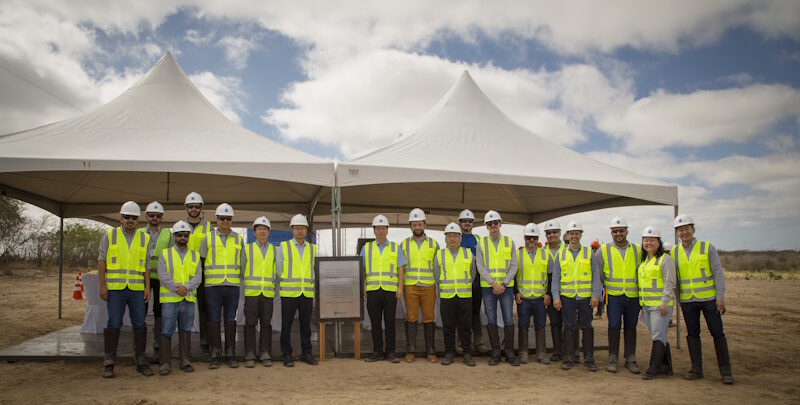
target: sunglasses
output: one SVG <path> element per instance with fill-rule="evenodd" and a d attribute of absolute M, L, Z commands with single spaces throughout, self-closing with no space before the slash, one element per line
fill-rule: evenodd
<path fill-rule="evenodd" d="M 487 227 L 489 227 L 498 226 L 500 223 L 500 221 L 490 221 L 485 223 Z"/>
<path fill-rule="evenodd" d="M 459 220 L 459 222 L 464 223 L 474 223 L 474 220 L 462 219 L 463 220 Z"/>
<path fill-rule="evenodd" d="M 122 215 L 122 218 L 125 220 L 134 220 L 138 219 L 138 216 L 130 215 Z"/>
<path fill-rule="evenodd" d="M 189 237 L 189 233 L 187 232 L 181 232 L 177 233 L 172 234 L 177 238 L 187 238 Z"/>
<path fill-rule="evenodd" d="M 216 218 L 220 221 L 232 221 L 232 217 L 223 217 L 219 216 Z"/>
<path fill-rule="evenodd" d="M 147 216 L 151 218 L 162 218 L 163 214 L 157 213 L 148 213 Z"/>
<path fill-rule="evenodd" d="M 527 240 L 538 240 L 538 237 L 534 236 L 525 236 L 524 239 Z"/>
<path fill-rule="evenodd" d="M 627 232 L 627 229 L 612 229 L 611 232 L 613 234 L 619 234 Z"/>
<path fill-rule="evenodd" d="M 200 204 L 188 204 L 186 205 L 187 209 L 201 209 L 202 207 L 202 205 Z"/>
<path fill-rule="evenodd" d="M 548 235 L 552 235 L 557 234 L 561 231 L 546 231 L 545 234 Z"/>

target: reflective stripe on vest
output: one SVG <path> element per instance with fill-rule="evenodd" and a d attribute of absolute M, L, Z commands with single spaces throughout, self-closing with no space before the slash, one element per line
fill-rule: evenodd
<path fill-rule="evenodd" d="M 680 300 L 689 300 L 693 298 L 702 299 L 716 298 L 716 291 L 714 279 L 710 267 L 710 263 L 708 253 L 708 242 L 697 241 L 694 246 L 688 258 L 682 244 L 673 247 L 671 254 L 678 267 L 677 275 L 679 284 Z"/>
<path fill-rule="evenodd" d="M 398 259 L 397 245 L 393 242 L 389 242 L 389 246 L 385 246 L 381 252 L 376 241 L 372 241 L 366 245 L 365 258 L 366 271 L 365 288 L 368 291 L 374 291 L 380 289 L 387 291 L 396 292 L 398 287 L 397 263 Z"/>
<path fill-rule="evenodd" d="M 178 286 L 187 284 L 195 275 L 199 259 L 199 254 L 194 251 L 188 250 L 182 259 L 179 252 L 175 246 L 164 251 L 163 255 L 165 259 L 166 269 L 171 280 Z M 182 296 L 168 289 L 167 289 L 162 282 L 159 291 L 159 303 L 175 303 L 184 300 L 191 302 L 196 302 L 195 296 L 196 290 L 187 291 L 186 296 Z"/>
<path fill-rule="evenodd" d="M 455 260 L 449 249 L 445 248 L 440 250 L 436 258 L 440 267 L 439 286 L 440 298 L 444 299 L 448 299 L 456 297 L 461 298 L 472 298 L 472 288 L 471 269 L 473 258 L 470 249 L 459 248 Z"/>
<path fill-rule="evenodd" d="M 147 260 L 147 248 L 149 241 L 149 235 L 140 230 L 136 230 L 129 246 L 121 227 L 106 230 L 109 243 L 106 259 L 105 281 L 107 290 L 122 290 L 127 288 L 133 291 L 144 291 L 145 283 L 145 260 Z"/>
<path fill-rule="evenodd" d="M 158 279 L 158 273 L 157 269 L 159 260 L 163 251 L 169 247 L 169 245 L 171 234 L 169 229 L 161 228 L 160 230 L 150 257 L 150 273 L 149 275 L 151 279 Z M 147 233 L 148 227 L 144 227 L 139 229 L 144 232 Z"/>
<path fill-rule="evenodd" d="M 213 229 L 207 241 L 207 255 L 205 259 L 204 275 L 205 285 L 217 285 L 226 282 L 238 285 L 240 282 L 240 260 L 242 247 L 240 241 L 238 233 L 231 231 L 223 244 L 222 240 L 216 229 Z"/>
<path fill-rule="evenodd" d="M 187 247 L 191 250 L 195 251 L 199 251 L 200 246 L 204 238 L 210 238 L 212 228 L 211 224 L 207 221 L 203 220 L 198 225 L 194 227 L 190 235 L 189 239 L 187 243 Z"/>
<path fill-rule="evenodd" d="M 506 278 L 513 252 L 511 250 L 511 239 L 507 236 L 501 236 L 502 240 L 495 249 L 490 235 L 479 239 L 478 246 L 481 251 L 483 259 L 483 263 L 491 278 L 498 284 L 502 284 Z M 481 278 L 481 287 L 491 287 L 491 285 Z M 507 287 L 511 287 L 515 284 L 513 278 Z"/>
<path fill-rule="evenodd" d="M 629 244 L 626 250 L 624 259 L 619 250 L 611 244 L 606 244 L 601 247 L 601 251 L 604 263 L 603 267 L 605 288 L 609 295 L 616 296 L 620 296 L 624 295 L 631 298 L 635 298 L 638 296 L 637 275 L 637 269 L 639 265 L 639 259 L 640 247 L 636 244 Z"/>
<path fill-rule="evenodd" d="M 568 297 L 589 298 L 592 294 L 592 277 L 591 260 L 589 248 L 582 246 L 576 260 L 573 256 L 572 252 L 567 248 L 561 251 L 560 264 L 561 269 L 560 282 L 560 295 Z"/>
<path fill-rule="evenodd" d="M 245 296 L 256 296 L 263 295 L 270 298 L 274 298 L 275 258 L 275 250 L 273 245 L 267 243 L 267 251 L 264 255 L 257 241 L 248 244 L 245 250 L 247 261 L 247 266 L 244 277 L 244 292 Z"/>
<path fill-rule="evenodd" d="M 301 258 L 299 250 L 291 240 L 281 242 L 282 253 L 283 257 L 280 281 L 280 289 L 279 293 L 280 297 L 298 297 L 302 295 L 309 298 L 314 298 L 315 280 L 314 266 L 316 255 L 316 245 L 306 241 Z"/>
<path fill-rule="evenodd" d="M 661 269 L 661 265 L 664 257 L 663 255 L 654 261 L 652 259 L 640 264 L 638 271 L 639 287 L 639 303 L 643 306 L 661 306 L 664 284 Z M 671 307 L 674 303 L 671 299 L 667 305 Z"/>
<path fill-rule="evenodd" d="M 535 254 L 535 258 L 532 262 L 530 255 L 526 249 L 522 249 L 518 251 L 518 270 L 516 276 L 516 282 L 520 293 L 523 298 L 539 298 L 543 296 L 545 292 L 547 284 L 547 274 L 548 258 L 545 249 L 540 248 Z"/>
<path fill-rule="evenodd" d="M 433 270 L 433 261 L 439 245 L 432 239 L 428 237 L 419 246 L 412 236 L 404 240 L 404 253 L 407 264 L 406 270 L 404 272 L 404 285 L 412 285 L 421 284 L 427 286 L 433 286 L 435 282 Z"/>

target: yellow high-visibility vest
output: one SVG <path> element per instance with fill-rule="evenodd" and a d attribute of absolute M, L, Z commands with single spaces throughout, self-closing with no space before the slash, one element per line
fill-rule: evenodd
<path fill-rule="evenodd" d="M 160 228 L 153 250 L 150 256 L 150 274 L 149 272 L 150 279 L 158 279 L 158 273 L 157 269 L 159 260 L 163 251 L 169 247 L 169 245 L 171 234 L 170 230 L 166 228 Z M 150 236 L 148 232 L 148 227 L 139 228 Z"/>
<path fill-rule="evenodd" d="M 109 244 L 106 256 L 105 282 L 107 290 L 122 290 L 127 288 L 133 291 L 144 291 L 145 283 L 145 260 L 147 260 L 147 247 L 149 243 L 149 235 L 140 230 L 136 230 L 129 246 L 121 227 L 106 230 Z"/>
<path fill-rule="evenodd" d="M 281 242 L 282 256 L 283 254 L 279 296 L 282 297 L 297 297 L 304 296 L 308 298 L 313 298 L 315 293 L 315 276 L 314 267 L 316 255 L 316 245 L 306 241 L 302 256 L 292 240 Z"/>
<path fill-rule="evenodd" d="M 587 298 L 592 296 L 592 282 L 591 253 L 588 247 L 582 246 L 580 251 L 577 256 L 577 259 L 573 257 L 572 252 L 567 248 L 563 249 L 560 254 L 560 265 L 561 269 L 560 280 L 560 295 L 572 298 L 576 297 L 581 298 Z"/>
<path fill-rule="evenodd" d="M 624 295 L 630 298 L 638 298 L 637 271 L 639 264 L 640 245 L 631 243 L 627 248 L 624 260 L 619 250 L 610 244 L 605 244 L 600 247 L 604 263 L 603 271 L 605 288 L 609 295 L 616 296 L 620 296 Z"/>
<path fill-rule="evenodd" d="M 440 271 L 439 280 L 439 291 L 441 299 L 448 299 L 456 297 L 461 298 L 472 298 L 472 288 L 471 269 L 473 261 L 473 256 L 470 249 L 466 249 L 460 247 L 456 254 L 455 259 L 448 248 L 439 250 L 436 259 L 438 263 Z"/>
<path fill-rule="evenodd" d="M 655 260 L 652 259 L 640 264 L 638 271 L 639 289 L 639 303 L 643 306 L 661 306 L 664 284 L 661 269 L 661 265 L 664 257 L 663 255 Z M 669 300 L 668 306 L 673 306 L 673 300 Z"/>
<path fill-rule="evenodd" d="M 213 228 L 210 222 L 202 220 L 198 225 L 194 227 L 191 233 L 189 239 L 187 243 L 187 247 L 191 250 L 195 251 L 199 251 L 200 246 L 204 238 L 209 239 L 211 232 Z"/>
<path fill-rule="evenodd" d="M 275 250 L 273 245 L 267 243 L 267 253 L 263 255 L 261 249 L 257 242 L 251 242 L 246 246 L 245 251 L 247 261 L 247 265 L 244 276 L 244 292 L 245 296 L 257 296 L 262 295 L 269 298 L 274 298 L 275 261 Z"/>
<path fill-rule="evenodd" d="M 683 247 L 680 243 L 672 249 L 671 254 L 678 267 L 677 275 L 681 301 L 689 300 L 693 298 L 702 299 L 716 298 L 716 289 L 713 275 L 711 274 L 710 262 L 708 254 L 708 242 L 701 241 L 697 241 L 694 245 L 688 257 Z"/>
<path fill-rule="evenodd" d="M 189 249 L 182 259 L 177 247 L 172 247 L 162 252 L 166 265 L 166 269 L 173 282 L 178 285 L 185 285 L 195 276 L 198 263 L 200 259 L 198 253 Z M 182 296 L 166 288 L 162 282 L 159 291 L 159 303 L 175 303 L 184 300 L 191 302 L 196 302 L 196 291 L 187 291 L 186 296 Z"/>
<path fill-rule="evenodd" d="M 393 292 L 397 291 L 399 281 L 397 272 L 398 254 L 398 248 L 396 243 L 390 242 L 380 251 L 377 241 L 373 241 L 364 246 L 365 257 L 364 258 L 366 270 L 365 287 L 366 291 L 374 291 L 380 289 L 387 291 Z"/>
<path fill-rule="evenodd" d="M 231 231 L 228 236 L 224 244 L 216 229 L 214 229 L 206 240 L 207 248 L 207 256 L 205 257 L 204 276 L 206 286 L 211 286 L 221 284 L 226 281 L 235 285 L 240 284 L 240 263 L 242 244 L 238 233 Z"/>
<path fill-rule="evenodd" d="M 502 235 L 497 247 L 494 246 L 490 236 L 482 237 L 478 239 L 478 247 L 482 253 L 483 263 L 491 278 L 498 284 L 502 284 L 505 280 L 512 256 L 512 245 L 510 237 Z M 491 285 L 481 278 L 481 287 L 491 287 Z M 515 281 L 512 279 L 507 287 L 513 287 Z"/>
<path fill-rule="evenodd" d="M 520 293 L 523 298 L 539 298 L 544 295 L 547 285 L 547 274 L 548 258 L 545 249 L 540 248 L 536 253 L 533 261 L 525 248 L 518 251 L 518 270 L 515 278 Z"/>
<path fill-rule="evenodd" d="M 422 244 L 418 247 L 412 236 L 405 239 L 402 246 L 407 264 L 406 270 L 404 272 L 404 285 L 415 285 L 418 283 L 428 286 L 433 286 L 435 282 L 433 270 L 433 263 L 436 252 L 438 249 L 438 243 L 430 237 L 426 237 Z"/>

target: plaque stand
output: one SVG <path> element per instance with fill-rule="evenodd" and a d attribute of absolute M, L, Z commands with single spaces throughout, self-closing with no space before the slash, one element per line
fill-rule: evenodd
<path fill-rule="evenodd" d="M 361 349 L 360 340 L 360 320 L 354 320 L 354 356 L 355 360 L 360 360 L 360 353 Z M 325 337 L 325 322 L 320 322 L 319 326 L 320 334 L 319 332 L 320 342 L 320 354 L 319 358 L 321 362 L 326 360 Z M 339 325 L 337 324 L 337 330 Z"/>

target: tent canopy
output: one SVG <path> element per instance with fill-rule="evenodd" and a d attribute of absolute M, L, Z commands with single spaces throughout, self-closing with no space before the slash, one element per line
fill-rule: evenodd
<path fill-rule="evenodd" d="M 342 223 L 348 223 L 348 214 L 369 213 L 407 213 L 410 208 L 419 207 L 429 213 L 428 223 L 440 226 L 454 220 L 461 209 L 470 208 L 480 218 L 489 208 L 499 211 L 506 222 L 520 223 L 537 222 L 572 213 L 611 207 L 638 205 L 677 205 L 677 187 L 597 161 L 549 141 L 516 124 L 494 105 L 465 71 L 462 76 L 425 118 L 417 130 L 398 139 L 392 144 L 337 166 L 337 183 L 341 188 Z M 407 223 L 407 216 L 389 216 L 393 221 L 400 217 L 399 223 Z"/>

